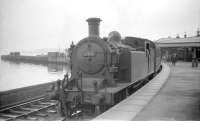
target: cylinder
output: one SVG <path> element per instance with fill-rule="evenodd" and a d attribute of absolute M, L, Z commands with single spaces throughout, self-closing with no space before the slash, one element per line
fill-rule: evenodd
<path fill-rule="evenodd" d="M 88 22 L 89 30 L 88 32 L 89 36 L 98 36 L 99 38 L 99 24 L 101 20 L 100 18 L 88 18 L 86 21 Z"/>

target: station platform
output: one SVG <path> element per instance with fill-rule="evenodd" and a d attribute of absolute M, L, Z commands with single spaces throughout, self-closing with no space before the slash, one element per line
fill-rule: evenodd
<path fill-rule="evenodd" d="M 183 62 L 178 62 L 175 67 L 169 64 L 168 64 L 170 68 L 170 73 L 169 77 L 167 81 L 163 87 L 159 92 L 147 106 L 132 120 L 136 121 L 159 120 L 174 121 L 182 121 L 191 120 L 195 121 L 200 120 L 200 67 L 194 68 L 192 68 L 191 63 Z"/>
<path fill-rule="evenodd" d="M 165 63 L 161 72 L 152 80 L 138 91 L 127 98 L 107 111 L 93 119 L 92 121 L 151 121 L 176 121 L 195 120 L 200 120 L 200 67 L 196 68 L 191 68 L 191 63 L 183 62 L 178 62 L 175 66 Z"/>

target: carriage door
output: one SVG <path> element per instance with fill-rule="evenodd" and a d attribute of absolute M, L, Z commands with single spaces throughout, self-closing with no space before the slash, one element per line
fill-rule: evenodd
<path fill-rule="evenodd" d="M 150 71 L 150 43 L 146 42 L 145 45 L 145 49 L 147 61 L 147 70 L 149 74 Z"/>

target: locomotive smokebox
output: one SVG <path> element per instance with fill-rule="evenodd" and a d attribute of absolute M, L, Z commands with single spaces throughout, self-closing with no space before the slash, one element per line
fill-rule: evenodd
<path fill-rule="evenodd" d="M 89 28 L 89 36 L 98 36 L 99 38 L 99 24 L 101 20 L 100 18 L 88 18 L 86 21 L 88 22 Z"/>

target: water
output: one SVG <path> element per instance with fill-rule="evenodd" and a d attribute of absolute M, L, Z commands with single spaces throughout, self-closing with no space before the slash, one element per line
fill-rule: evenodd
<path fill-rule="evenodd" d="M 0 59 L 0 91 L 12 90 L 13 89 L 29 86 L 34 85 L 50 82 L 55 81 L 58 79 L 63 79 L 64 75 L 65 74 L 70 72 L 69 69 L 70 68 L 66 65 L 47 64 L 45 65 L 26 63 L 18 63 L 6 61 Z"/>

